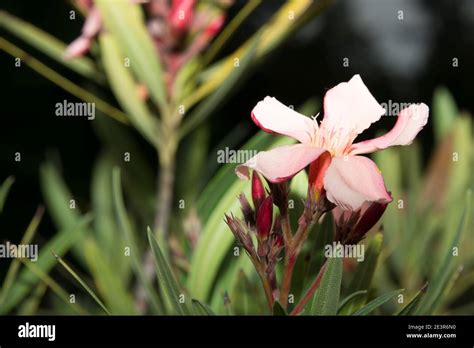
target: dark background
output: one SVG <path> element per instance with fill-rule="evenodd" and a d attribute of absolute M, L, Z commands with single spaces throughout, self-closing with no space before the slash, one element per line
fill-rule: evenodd
<path fill-rule="evenodd" d="M 266 95 L 275 96 L 286 104 L 299 105 L 311 97 L 322 98 L 326 90 L 358 73 L 379 102 L 423 102 L 430 105 L 434 88 L 441 85 L 447 86 L 462 109 L 472 111 L 474 107 L 472 81 L 474 67 L 474 1 L 466 0 L 404 0 L 338 0 L 328 11 L 311 22 L 266 59 L 212 119 L 211 149 L 222 141 L 224 135 L 238 127 L 247 139 L 258 130 L 250 121 L 249 112 L 256 103 Z M 5 210 L 0 216 L 0 240 L 11 239 L 14 243 L 20 239 L 37 206 L 43 202 L 38 181 L 39 165 L 49 156 L 59 159 L 68 185 L 80 200 L 87 201 L 92 164 L 99 153 L 100 145 L 91 123 L 84 119 L 54 117 L 54 105 L 64 99 L 75 100 L 71 96 L 26 66 L 19 69 L 14 67 L 14 58 L 0 51 L 1 80 L 0 183 L 9 175 L 15 175 L 16 181 L 8 198 Z M 82 24 L 80 16 L 74 22 L 69 20 L 70 5 L 67 1 L 2 0 L 0 7 L 56 36 L 62 41 L 69 42 L 79 35 Z M 278 1 L 265 1 L 246 22 L 222 53 L 229 53 L 252 34 L 280 6 Z M 0 34 L 48 64 L 54 64 L 54 69 L 82 86 L 85 82 L 81 78 L 49 60 L 7 33 Z M 432 143 L 431 128 L 429 124 L 419 136 L 426 158 Z M 378 130 L 391 127 L 395 120 L 386 117 L 362 137 L 368 137 Z M 47 217 L 41 226 L 40 235 L 45 236 L 54 233 L 54 228 Z M 150 148 L 143 142 L 143 149 L 154 165 L 156 161 Z M 230 18 L 242 7 L 244 1 L 238 1 L 229 13 Z M 22 152 L 22 160 L 19 164 L 13 160 L 16 151 Z M 350 67 L 344 68 L 342 62 L 345 57 L 350 59 Z M 459 59 L 459 67 L 452 68 L 453 56 Z M 397 19 L 399 10 L 403 11 L 404 20 Z"/>

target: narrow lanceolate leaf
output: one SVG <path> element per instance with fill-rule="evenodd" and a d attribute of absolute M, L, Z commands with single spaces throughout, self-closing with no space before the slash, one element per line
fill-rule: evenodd
<path fill-rule="evenodd" d="M 176 314 L 185 315 L 189 315 L 190 313 L 185 303 L 180 303 L 180 288 L 173 275 L 168 263 L 161 250 L 150 228 L 148 228 L 148 238 L 155 260 L 156 267 L 157 277 L 162 288 L 168 298 L 172 304 Z"/>
<path fill-rule="evenodd" d="M 369 290 L 376 267 L 378 258 L 381 250 L 383 238 L 382 234 L 376 234 L 369 244 L 365 257 L 365 260 L 361 263 L 358 266 L 351 282 L 349 285 L 349 292 L 354 292 L 364 290 Z M 365 295 L 360 295 L 352 301 L 348 305 L 341 309 L 341 314 L 345 315 L 349 315 L 364 305 L 367 299 L 367 294 Z"/>
<path fill-rule="evenodd" d="M 47 286 L 68 306 L 72 308 L 76 313 L 81 315 L 85 315 L 90 314 L 78 303 L 71 303 L 70 298 L 70 294 L 65 290 L 53 279 L 46 273 L 45 273 L 35 265 L 35 263 L 28 261 L 24 259 L 19 260 L 30 270 Z"/>
<path fill-rule="evenodd" d="M 456 232 L 453 236 L 451 243 L 449 243 L 444 251 L 444 258 L 433 280 L 430 280 L 430 286 L 426 294 L 420 304 L 416 314 L 430 315 L 434 312 L 443 299 L 442 297 L 444 290 L 449 283 L 451 278 L 456 272 L 456 263 L 458 256 L 454 252 L 455 248 L 459 249 L 462 235 L 467 232 L 467 231 L 470 226 L 470 219 L 472 199 L 472 193 L 469 189 L 466 194 L 466 201 Z"/>
<path fill-rule="evenodd" d="M 4 205 L 9 191 L 14 182 L 15 181 L 13 176 L 8 176 L 0 187 L 0 213 L 3 211 Z"/>
<path fill-rule="evenodd" d="M 413 299 L 397 314 L 401 316 L 406 315 L 413 315 L 416 311 L 421 300 L 426 293 L 428 285 L 428 283 L 426 283 L 416 294 L 413 298 Z"/>
<path fill-rule="evenodd" d="M 92 60 L 86 57 L 82 57 L 71 60 L 65 60 L 64 55 L 67 45 L 56 38 L 29 23 L 18 18 L 4 11 L 0 11 L 0 26 L 26 42 L 46 55 L 79 74 L 87 78 L 95 80 L 99 82 L 104 82 L 105 80 L 103 75 L 99 73 L 95 65 Z"/>
<path fill-rule="evenodd" d="M 384 294 L 368 303 L 363 307 L 354 313 L 353 314 L 353 315 L 360 316 L 364 316 L 370 313 L 374 310 L 390 300 L 394 298 L 404 291 L 404 289 L 398 289 L 400 290 L 395 290 Z"/>
<path fill-rule="evenodd" d="M 322 278 L 321 282 L 317 291 L 315 292 L 309 314 L 312 315 L 336 315 L 338 308 L 342 277 L 343 270 L 342 263 L 342 258 L 335 257 L 333 258 L 329 258 L 326 270 Z"/>
<path fill-rule="evenodd" d="M 358 296 L 365 295 L 367 294 L 367 290 L 360 290 L 353 293 L 341 300 L 339 304 L 338 313 L 342 311 L 344 308 L 346 306 L 351 303 L 351 301 L 358 297 Z"/>
<path fill-rule="evenodd" d="M 76 281 L 78 281 L 81 286 L 83 287 L 99 306 L 103 309 L 106 314 L 110 315 L 110 313 L 107 309 L 103 303 L 90 287 L 86 284 L 76 272 L 58 255 L 53 252 L 53 254 L 61 265 L 65 268 L 67 272 L 71 274 Z"/>
<path fill-rule="evenodd" d="M 127 116 L 133 125 L 152 145 L 156 146 L 160 138 L 159 133 L 159 124 L 157 119 L 153 118 L 147 107 L 145 101 L 140 99 L 137 90 L 137 84 L 130 70 L 124 66 L 124 62 L 120 52 L 116 38 L 106 32 L 100 35 L 100 44 L 105 71 L 111 87 L 117 99 L 121 106 L 126 112 Z"/>
<path fill-rule="evenodd" d="M 146 84 L 151 94 L 152 100 L 163 110 L 166 104 L 166 92 L 159 58 L 152 41 L 146 29 L 145 22 L 140 6 L 135 2 L 127 0 L 118 0 L 114 1 L 106 0 L 98 0 L 94 2 L 101 14 L 107 29 L 117 41 L 121 52 L 121 61 L 123 67 L 124 59 L 128 59 L 131 67 L 140 81 Z"/>
<path fill-rule="evenodd" d="M 197 315 L 210 316 L 214 316 L 215 314 L 212 310 L 208 305 L 203 303 L 198 300 L 194 299 L 192 299 L 192 302 L 194 310 Z"/>

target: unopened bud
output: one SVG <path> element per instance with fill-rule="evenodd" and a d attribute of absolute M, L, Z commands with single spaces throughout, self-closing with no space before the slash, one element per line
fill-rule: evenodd
<path fill-rule="evenodd" d="M 258 237 L 262 240 L 266 240 L 270 233 L 272 225 L 273 209 L 273 201 L 270 195 L 262 203 L 258 211 L 256 224 Z"/>
<path fill-rule="evenodd" d="M 255 210 L 256 211 L 258 212 L 260 206 L 263 201 L 265 200 L 266 196 L 265 189 L 262 181 L 259 175 L 256 171 L 253 171 L 252 178 L 252 199 L 254 204 Z"/>

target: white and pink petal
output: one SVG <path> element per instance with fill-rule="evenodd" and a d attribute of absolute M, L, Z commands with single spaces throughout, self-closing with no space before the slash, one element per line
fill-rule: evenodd
<path fill-rule="evenodd" d="M 392 201 L 391 195 L 387 192 L 383 178 L 380 171 L 374 162 L 367 157 L 359 156 L 345 156 L 343 157 L 334 157 L 324 177 L 324 185 L 328 200 L 335 204 L 344 210 L 350 210 L 354 211 L 360 209 L 365 202 L 370 202 L 387 203 Z"/>
<path fill-rule="evenodd" d="M 404 109 L 399 114 L 395 126 L 387 133 L 382 136 L 353 144 L 350 153 L 353 154 L 362 154 L 374 152 L 391 146 L 402 145 L 407 145 L 411 144 L 416 136 L 423 128 L 427 123 L 429 115 L 429 107 L 422 103 L 420 104 L 414 104 Z"/>
<path fill-rule="evenodd" d="M 288 180 L 318 158 L 323 153 L 327 151 L 320 148 L 309 146 L 302 144 L 295 144 L 278 147 L 268 151 L 264 151 L 260 152 L 244 164 L 237 166 L 236 171 L 237 176 L 242 179 L 249 179 L 249 170 L 252 169 L 257 171 L 265 177 L 268 181 L 275 183 L 282 182 Z"/>
<path fill-rule="evenodd" d="M 324 100 L 324 118 L 321 125 L 328 131 L 343 136 L 355 138 L 356 135 L 361 133 L 373 123 L 379 120 L 381 116 L 385 113 L 385 109 L 377 102 L 363 82 L 359 75 L 355 75 L 347 82 L 343 82 L 327 91 Z"/>
<path fill-rule="evenodd" d="M 277 98 L 267 96 L 254 107 L 251 114 L 252 118 L 256 125 L 266 132 L 286 135 L 291 137 L 302 143 L 311 143 L 311 133 L 314 126 L 312 123 L 316 123 L 311 119 L 301 114 L 288 107 L 276 99 Z"/>

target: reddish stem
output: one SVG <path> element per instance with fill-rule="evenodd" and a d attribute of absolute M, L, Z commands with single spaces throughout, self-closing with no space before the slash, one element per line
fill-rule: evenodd
<path fill-rule="evenodd" d="M 327 265 L 327 259 L 323 264 L 316 278 L 301 300 L 295 307 L 290 314 L 291 315 L 297 315 L 301 313 L 304 308 L 304 307 L 308 301 L 312 298 L 315 292 L 319 286 Z"/>

